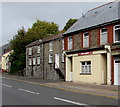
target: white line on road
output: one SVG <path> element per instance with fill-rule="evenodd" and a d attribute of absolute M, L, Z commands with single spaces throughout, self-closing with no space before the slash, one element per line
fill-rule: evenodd
<path fill-rule="evenodd" d="M 4 86 L 11 88 L 12 86 L 5 84 L 1 84 Z"/>
<path fill-rule="evenodd" d="M 32 91 L 31 91 L 19 88 L 18 90 L 23 91 L 34 94 L 40 94 Z"/>
<path fill-rule="evenodd" d="M 87 104 L 85 104 L 81 103 L 68 100 L 56 97 L 54 97 L 55 100 L 59 100 L 62 101 L 73 104 L 78 105 L 87 106 Z"/>

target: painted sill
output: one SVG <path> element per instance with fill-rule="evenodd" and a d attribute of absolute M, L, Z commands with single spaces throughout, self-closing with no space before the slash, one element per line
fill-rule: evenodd
<path fill-rule="evenodd" d="M 49 62 L 48 64 L 52 64 L 52 61 L 51 63 Z"/>
<path fill-rule="evenodd" d="M 80 75 L 93 75 L 90 73 L 80 73 Z"/>

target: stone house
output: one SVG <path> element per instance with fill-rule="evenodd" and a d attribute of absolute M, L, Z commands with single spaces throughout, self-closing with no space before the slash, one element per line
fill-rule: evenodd
<path fill-rule="evenodd" d="M 26 76 L 35 77 L 35 78 L 50 79 L 56 79 L 54 80 L 60 79 L 64 79 L 64 53 L 63 55 L 64 47 L 64 40 L 62 36 L 62 34 L 60 34 L 56 35 L 50 36 L 41 40 L 38 40 L 26 46 Z"/>
<path fill-rule="evenodd" d="M 119 1 L 117 2 L 111 2 L 101 6 L 95 8 L 90 10 L 85 14 L 74 24 L 66 31 L 63 35 L 65 39 L 65 72 L 66 72 L 65 76 L 65 80 L 68 81 L 76 81 L 88 83 L 97 84 L 106 84 L 110 85 L 112 84 L 116 85 L 120 85 L 120 74 L 120 13 L 120 3 Z"/>

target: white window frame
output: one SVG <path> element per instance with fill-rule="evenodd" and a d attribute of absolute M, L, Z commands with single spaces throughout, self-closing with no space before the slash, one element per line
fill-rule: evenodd
<path fill-rule="evenodd" d="M 73 47 L 73 41 L 72 36 L 69 36 L 68 39 L 68 50 L 71 50 Z"/>
<path fill-rule="evenodd" d="M 120 42 L 120 41 L 116 41 L 115 38 L 116 34 L 115 36 L 115 31 L 118 30 L 120 30 L 120 28 L 115 28 L 116 26 L 120 26 L 120 24 L 116 25 L 114 27 L 114 43 L 119 42 Z"/>
<path fill-rule="evenodd" d="M 104 45 L 108 43 L 108 32 L 107 28 L 103 28 L 101 29 L 100 30 L 100 45 Z M 102 32 L 103 29 L 106 29 L 106 32 Z M 106 41 L 103 40 L 107 39 L 106 40 Z"/>
<path fill-rule="evenodd" d="M 33 65 L 36 65 L 36 58 L 33 58 Z"/>
<path fill-rule="evenodd" d="M 37 64 L 40 65 L 40 57 L 37 57 Z"/>
<path fill-rule="evenodd" d="M 32 60 L 33 59 L 29 58 L 29 63 L 30 67 L 32 64 Z"/>
<path fill-rule="evenodd" d="M 27 49 L 29 50 L 29 55 L 32 55 L 32 48 Z"/>
<path fill-rule="evenodd" d="M 37 53 L 40 53 L 40 46 L 38 46 L 37 49 Z"/>
<path fill-rule="evenodd" d="M 83 47 L 89 47 L 89 33 L 87 32 L 86 31 L 83 35 Z M 88 34 L 87 36 L 85 35 Z M 87 44 L 86 45 L 86 43 L 87 43 Z"/>
<path fill-rule="evenodd" d="M 91 61 L 83 61 L 79 62 L 81 63 L 81 70 L 80 74 L 91 74 Z M 82 63 L 85 63 L 85 65 L 82 65 Z M 90 64 L 86 64 L 89 62 L 90 62 Z"/>
<path fill-rule="evenodd" d="M 49 42 L 49 51 L 53 51 L 53 43 L 51 42 Z"/>
<path fill-rule="evenodd" d="M 64 50 L 64 39 L 62 39 L 62 50 Z"/>
<path fill-rule="evenodd" d="M 62 62 L 64 62 L 64 56 L 65 56 L 63 52 L 62 54 Z"/>
<path fill-rule="evenodd" d="M 49 63 L 52 63 L 53 61 L 53 55 L 51 54 L 49 54 Z"/>

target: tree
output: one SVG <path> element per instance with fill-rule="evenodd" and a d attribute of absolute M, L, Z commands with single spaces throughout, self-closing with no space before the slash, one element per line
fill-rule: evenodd
<path fill-rule="evenodd" d="M 62 29 L 65 31 L 66 31 L 79 19 L 69 19 L 64 28 Z"/>
<path fill-rule="evenodd" d="M 54 35 L 59 33 L 58 25 L 53 22 L 50 22 L 42 21 L 38 19 L 37 20 L 35 23 L 34 22 L 32 28 L 29 28 L 27 34 L 27 35 L 31 36 L 32 34 L 32 38 L 35 39 L 41 39 L 46 37 L 50 35 Z"/>
<path fill-rule="evenodd" d="M 19 29 L 17 33 L 10 42 L 11 46 L 12 51 L 13 49 L 13 53 L 11 53 L 10 57 L 10 61 L 11 65 L 10 72 L 11 74 L 16 73 L 20 72 L 18 71 L 23 71 L 26 65 L 26 50 L 25 46 L 34 41 L 38 39 L 42 39 L 43 38 L 51 35 L 58 34 L 59 32 L 58 25 L 53 22 L 51 22 L 41 21 L 37 19 L 37 20 L 34 24 L 33 22 L 33 26 L 30 28 L 29 28 L 27 32 L 25 30 L 23 26 L 21 29 Z"/>

